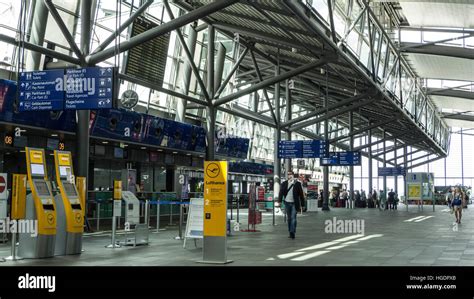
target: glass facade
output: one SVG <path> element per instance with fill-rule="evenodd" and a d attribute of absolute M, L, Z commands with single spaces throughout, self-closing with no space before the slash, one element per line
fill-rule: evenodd
<path fill-rule="evenodd" d="M 460 134 L 453 134 L 450 140 L 448 128 L 437 112 L 456 112 L 456 110 L 437 109 L 427 98 L 422 88 L 453 88 L 473 92 L 472 82 L 417 78 L 404 61 L 399 59 L 394 45 L 387 32 L 392 33 L 402 41 L 425 42 L 454 37 L 448 34 L 438 35 L 433 32 L 401 30 L 399 34 L 390 24 L 390 17 L 382 11 L 377 15 L 378 21 L 371 15 L 367 14 L 361 2 L 354 0 L 337 0 L 335 7 L 335 31 L 350 53 L 368 69 L 375 72 L 378 83 L 383 85 L 409 114 L 445 149 L 452 145 L 449 157 L 415 169 L 434 169 L 437 182 L 444 178 L 446 184 L 456 181 L 464 175 L 466 182 L 473 180 L 467 177 L 474 158 L 468 149 L 461 153 L 460 148 L 467 149 L 473 141 L 473 136 L 463 134 L 463 147 L 458 146 L 461 142 Z M 226 129 L 227 134 L 245 137 L 251 140 L 248 158 L 273 163 L 275 147 L 274 129 L 218 110 L 217 117 L 218 126 Z M 121 25 L 137 7 L 139 1 L 112 1 L 98 0 L 92 32 L 91 50 L 95 49 Z M 172 118 L 176 112 L 178 99 L 163 92 L 123 80 L 119 94 L 128 89 L 134 89 L 139 94 L 139 102 L 135 110 Z M 183 93 L 184 66 L 187 59 L 175 32 L 170 32 L 165 74 L 162 88 Z M 24 14 L 19 14 L 24 1 L 0 0 L 0 27 L 5 35 L 16 36 L 20 27 L 31 28 L 30 20 L 33 7 L 24 8 Z M 77 0 L 53 1 L 74 39 L 79 42 L 81 34 L 80 30 L 79 7 Z M 215 49 L 221 43 L 226 50 L 223 74 L 225 78 L 244 49 L 235 39 L 216 32 Z M 257 108 L 263 116 L 272 117 L 263 93 L 259 91 L 242 97 L 232 102 L 232 105 L 250 110 Z M 55 51 L 72 54 L 67 41 L 63 38 L 53 18 L 47 20 L 44 47 L 54 43 Z M 207 73 L 206 65 L 208 41 L 206 28 L 198 32 L 194 56 L 194 61 L 204 81 Z M 0 42 L 0 68 L 15 71 L 17 67 L 24 70 L 25 64 L 17 65 L 17 46 Z M 158 24 L 171 21 L 162 2 L 156 1 L 146 11 L 146 18 Z M 327 0 L 304 1 L 323 22 L 329 25 Z M 363 158 L 363 166 L 355 169 L 356 185 L 367 186 L 367 158 Z M 252 82 L 238 82 L 232 78 L 220 95 L 224 96 L 249 86 Z M 341 134 L 347 134 L 348 130 L 334 119 L 327 122 L 331 139 Z M 185 110 L 188 118 L 203 122 L 207 111 L 194 107 Z M 191 78 L 188 96 L 201 99 L 201 90 L 194 74 Z M 112 172 L 105 174 L 100 172 L 108 166 L 96 165 L 98 176 L 103 177 L 104 182 L 97 182 L 98 186 L 110 183 L 114 176 Z M 158 185 L 156 169 L 144 175 L 145 186 Z M 98 65 L 124 65 L 124 53 L 106 60 Z M 294 103 L 291 117 L 295 118 L 307 114 L 307 107 Z M 445 42 L 451 46 L 472 47 L 472 38 Z M 324 123 L 318 123 L 305 128 L 308 132 L 320 135 L 324 130 Z M 306 159 L 306 169 L 320 170 L 318 159 Z M 129 32 L 124 30 L 116 41 L 106 47 L 114 47 L 128 38 Z M 284 96 L 282 91 L 281 119 L 285 119 L 287 113 Z M 332 167 L 332 172 L 348 172 L 347 167 Z M 175 17 L 183 13 L 176 6 L 170 5 Z M 185 41 L 189 33 L 190 26 L 181 28 Z M 271 105 L 275 105 L 274 93 L 270 90 L 268 94 Z M 293 132 L 292 139 L 303 140 L 307 138 Z M 363 145 L 362 141 L 356 138 L 355 147 Z M 374 175 L 380 162 L 374 161 Z M 349 145 L 346 138 L 340 144 Z M 391 152 L 386 159 L 394 157 Z M 374 60 L 374 66 L 372 70 L 372 55 Z M 396 155 L 403 155 L 400 149 Z M 464 167 L 458 166 L 460 160 Z M 287 137 L 282 132 L 282 139 Z M 156 184 L 150 183 L 151 178 Z"/>

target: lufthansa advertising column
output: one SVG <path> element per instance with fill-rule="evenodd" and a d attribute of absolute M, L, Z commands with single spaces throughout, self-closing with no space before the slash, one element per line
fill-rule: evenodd
<path fill-rule="evenodd" d="M 227 263 L 232 262 L 227 260 L 226 236 L 227 230 L 227 161 L 205 161 L 204 166 L 204 227 L 203 232 L 204 236 L 203 249 L 203 263 Z"/>

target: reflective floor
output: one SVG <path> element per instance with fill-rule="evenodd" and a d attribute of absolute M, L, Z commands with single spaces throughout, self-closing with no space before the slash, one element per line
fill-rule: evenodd
<path fill-rule="evenodd" d="M 434 213 L 432 206 L 425 206 L 422 212 L 415 206 L 410 206 L 408 213 L 405 206 L 401 205 L 396 210 L 360 209 L 351 210 L 340 208 L 334 208 L 329 212 L 307 212 L 298 217 L 296 240 L 288 239 L 287 225 L 282 215 L 275 215 L 276 226 L 272 225 L 272 213 L 264 213 L 263 224 L 257 226 L 258 232 L 234 232 L 228 238 L 228 259 L 235 261 L 225 266 L 399 266 L 474 266 L 474 205 L 463 211 L 462 225 L 454 225 L 454 217 L 445 206 L 437 206 Z M 156 229 L 151 229 L 149 245 L 108 249 L 104 247 L 110 243 L 110 233 L 96 234 L 85 236 L 83 246 L 85 251 L 79 256 L 63 256 L 39 260 L 24 260 L 13 262 L 2 262 L 0 266 L 23 265 L 116 266 L 203 266 L 195 261 L 202 258 L 202 242 L 198 239 L 196 248 L 193 240 L 189 240 L 185 250 L 181 240 L 174 239 L 178 235 L 177 226 L 172 226 L 156 234 Z M 10 244 L 0 244 L 0 257 L 10 256 Z M 243 230 L 247 225 L 247 213 L 243 209 L 240 218 Z M 119 234 L 118 239 L 123 239 L 123 235 Z"/>

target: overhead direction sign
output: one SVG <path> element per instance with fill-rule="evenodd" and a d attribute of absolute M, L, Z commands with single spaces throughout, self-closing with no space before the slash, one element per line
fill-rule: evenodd
<path fill-rule="evenodd" d="M 88 67 L 90 68 L 67 69 L 27 72 L 21 72 L 19 78 L 19 111 L 34 111 L 67 110 L 84 110 L 109 109 L 113 107 L 114 81 L 114 75 L 115 69 L 112 67 L 101 68 L 97 67 Z"/>
<path fill-rule="evenodd" d="M 403 167 L 379 167 L 378 170 L 378 176 L 405 176 L 406 174 L 406 169 Z"/>
<path fill-rule="evenodd" d="M 360 151 L 349 151 L 345 152 L 329 152 L 327 156 L 323 157 L 321 157 L 320 161 L 320 165 L 325 166 L 356 166 L 361 165 L 361 155 Z"/>
<path fill-rule="evenodd" d="M 292 141 L 288 140 L 279 141 L 278 150 L 278 157 L 283 159 L 302 158 L 317 158 L 325 156 L 327 152 L 327 142 L 323 140 L 294 140 Z"/>
<path fill-rule="evenodd" d="M 106 109 L 112 108 L 113 90 L 113 68 L 99 68 L 89 67 L 91 68 L 73 69 L 66 69 L 65 82 L 66 82 L 65 107 L 66 110 L 73 109 L 73 110 Z"/>
<path fill-rule="evenodd" d="M 339 158 L 339 164 L 342 166 L 346 166 L 361 165 L 361 153 L 358 151 L 349 151 L 347 152 L 338 152 Z"/>
<path fill-rule="evenodd" d="M 20 72 L 19 89 L 19 111 L 31 111 L 54 110 L 63 110 L 64 94 L 63 84 L 64 76 L 64 70 L 48 70 L 48 71 Z"/>

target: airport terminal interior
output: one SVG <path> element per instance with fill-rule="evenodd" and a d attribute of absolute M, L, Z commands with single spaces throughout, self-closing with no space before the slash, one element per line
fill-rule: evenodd
<path fill-rule="evenodd" d="M 472 188 L 474 181 L 474 1 L 464 0 L 279 0 L 0 0 L 0 266 L 256 266 L 474 266 L 474 210 Z"/>

